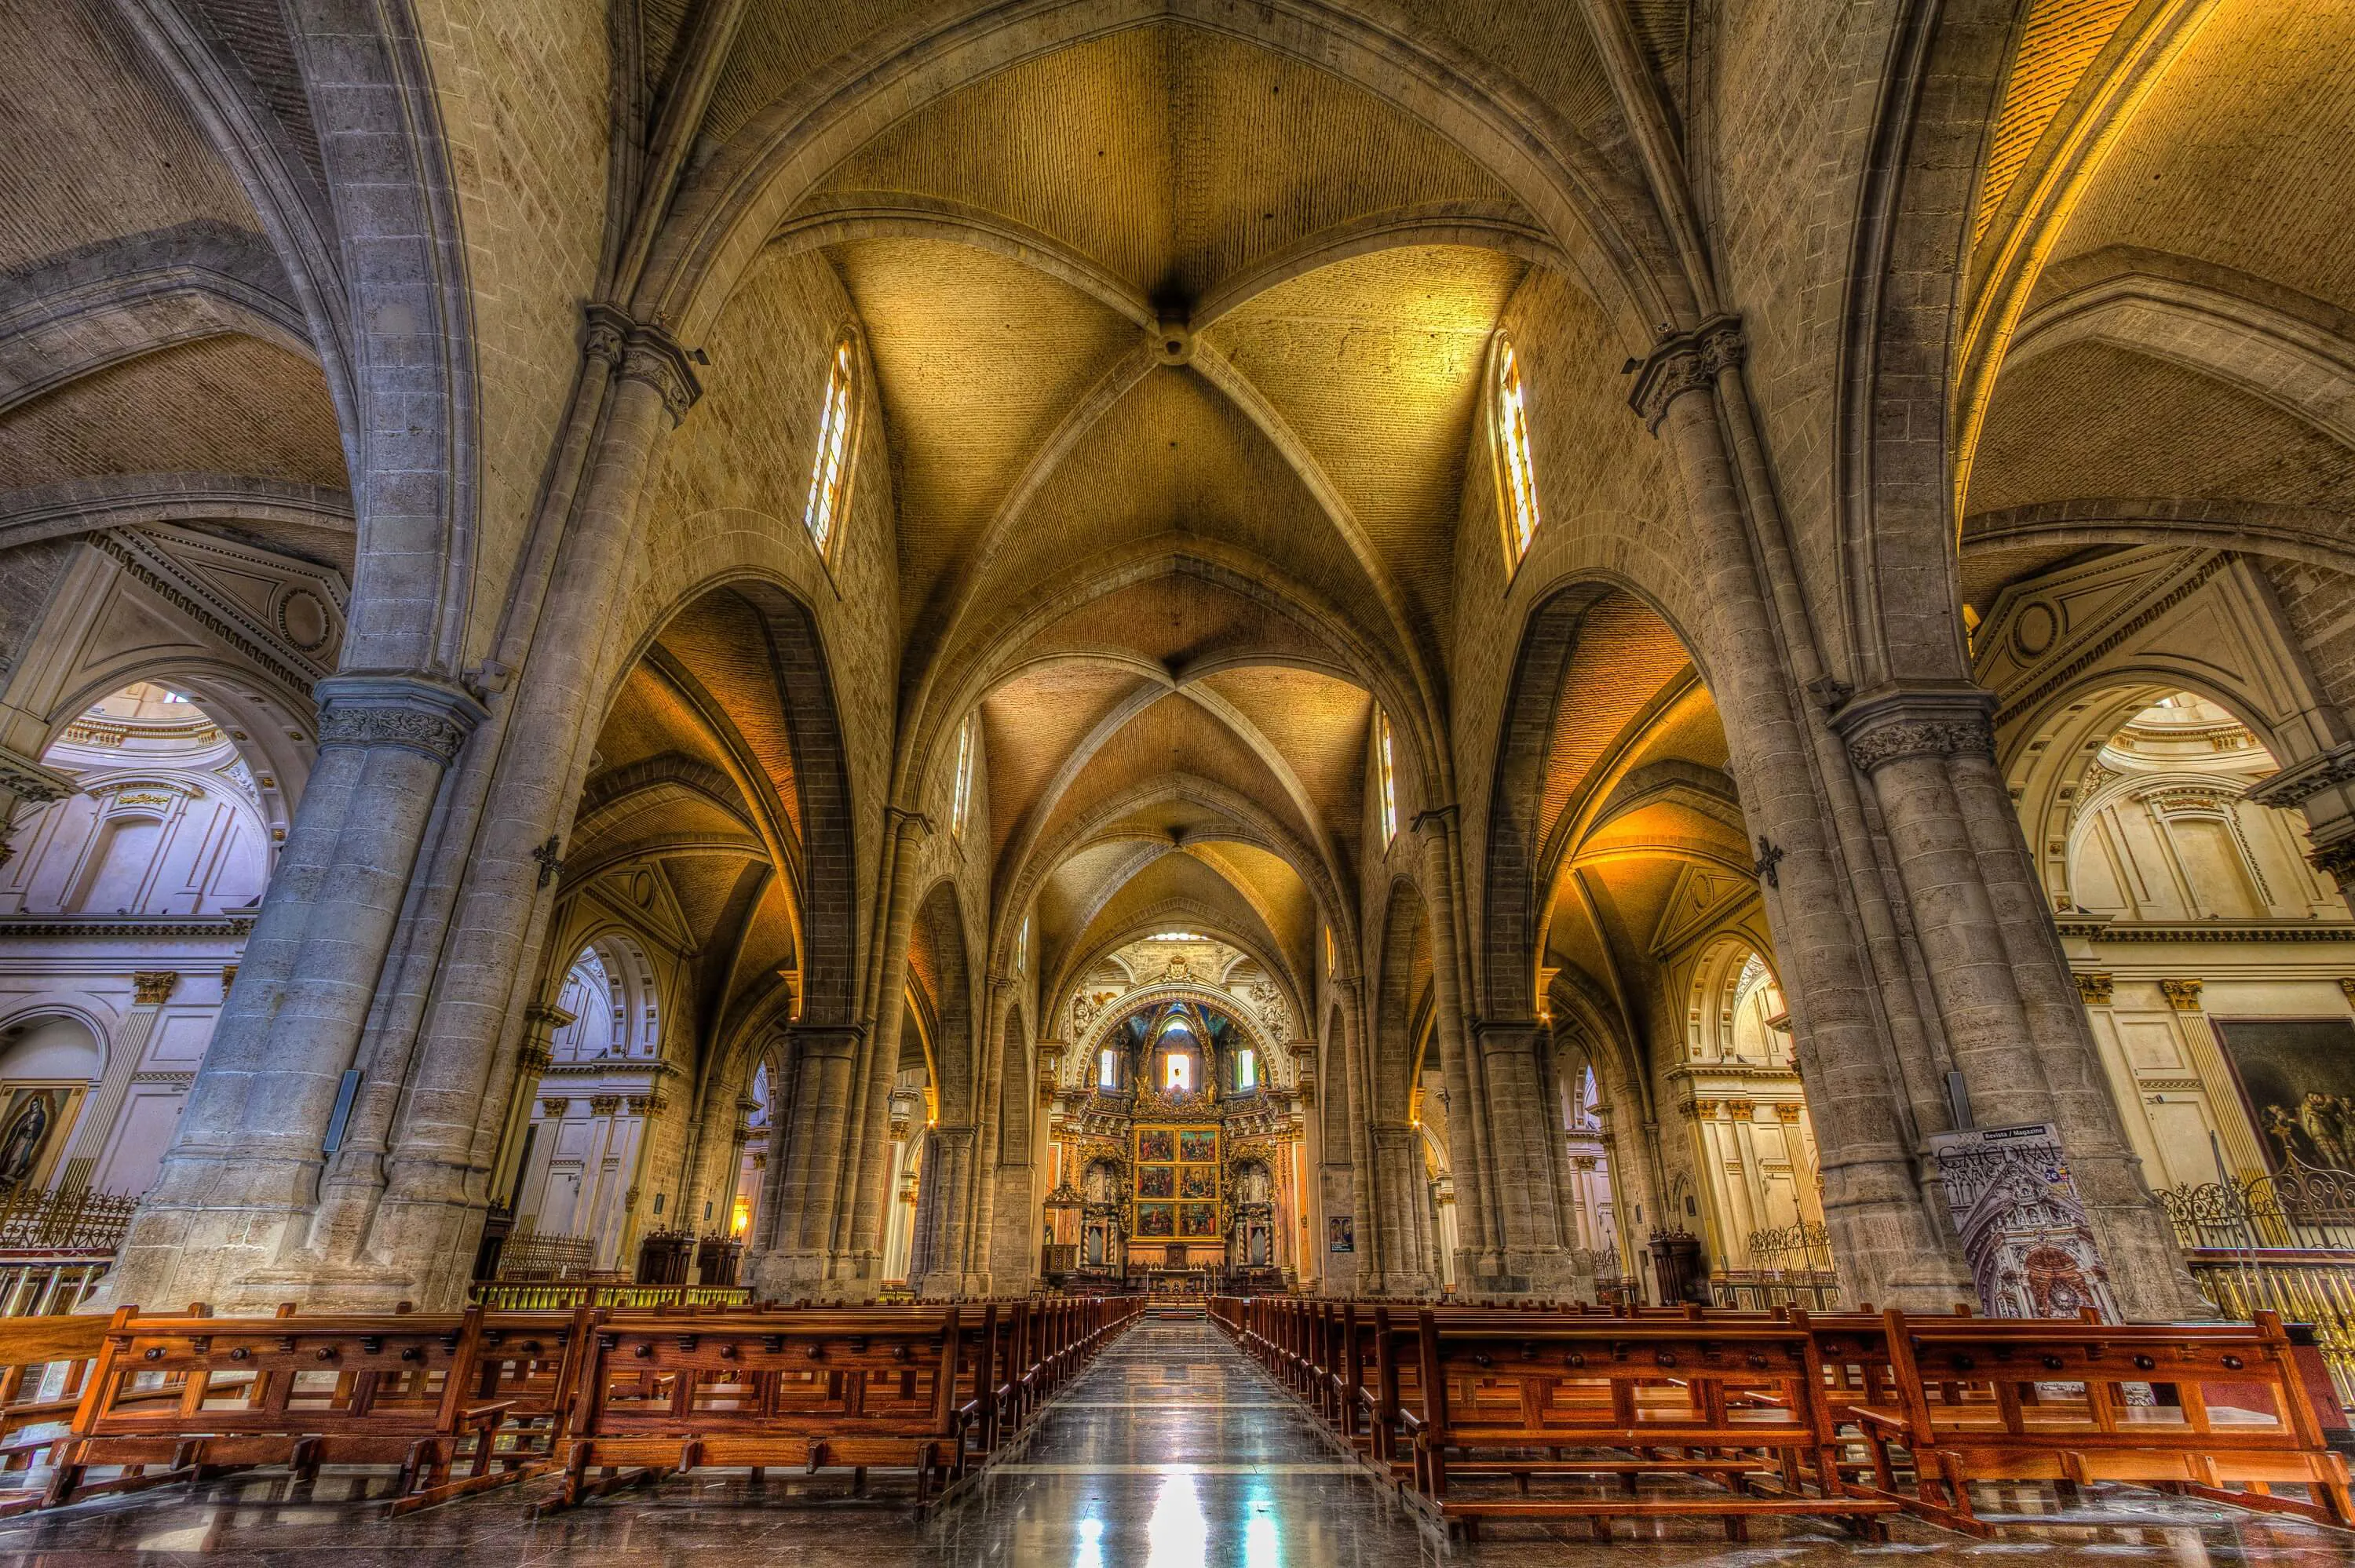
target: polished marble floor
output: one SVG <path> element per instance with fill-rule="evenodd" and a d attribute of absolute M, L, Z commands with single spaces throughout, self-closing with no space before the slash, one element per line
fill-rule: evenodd
<path fill-rule="evenodd" d="M 526 1496 L 508 1491 L 391 1522 L 379 1519 L 362 1479 L 327 1475 L 312 1489 L 263 1481 L 218 1484 L 202 1492 L 101 1499 L 53 1514 L 0 1523 L 0 1568 L 116 1568 L 164 1564 L 229 1568 L 556 1568 L 612 1563 L 995 1568 L 1386 1568 L 1442 1558 L 1442 1545 L 1399 1510 L 1216 1330 L 1199 1320 L 1142 1325 L 1104 1353 L 1039 1422 L 1026 1447 L 934 1519 L 918 1523 L 890 1502 L 840 1499 L 833 1483 L 751 1489 L 737 1479 L 672 1483 L 538 1520 L 526 1516 Z M 2355 1568 L 2355 1536 L 2121 1489 L 2102 1489 L 2069 1519 L 1981 1543 L 1901 1522 L 1888 1545 L 1867 1546 L 1807 1522 L 1758 1522 L 1752 1543 L 1729 1547 L 1708 1524 L 1674 1523 L 1636 1541 L 1625 1520 L 1612 1545 L 1538 1526 L 1497 1527 L 1456 1559 L 1506 1568 L 1569 1563 L 1592 1568 L 1872 1568 L 1870 1558 L 1911 1557 L 1920 1568 L 1996 1568 L 1987 1557 L 2037 1557 L 2049 1568 L 2127 1560 L 2163 1568 Z"/>

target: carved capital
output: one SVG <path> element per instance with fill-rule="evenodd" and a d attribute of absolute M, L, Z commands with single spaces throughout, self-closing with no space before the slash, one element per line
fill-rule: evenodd
<path fill-rule="evenodd" d="M 1772 1107 L 1778 1120 L 1787 1124 L 1796 1124 L 1800 1120 L 1805 1107 L 1797 1102 L 1778 1102 Z"/>
<path fill-rule="evenodd" d="M 602 362 L 610 368 L 620 366 L 633 324 L 626 313 L 608 304 L 592 302 L 584 307 L 583 353 L 589 358 Z"/>
<path fill-rule="evenodd" d="M 560 1119 L 569 1113 L 571 1102 L 567 1097 L 548 1097 L 540 1100 L 540 1107 L 545 1117 L 551 1119 Z"/>
<path fill-rule="evenodd" d="M 135 1005 L 159 1006 L 167 1001 L 176 987 L 180 977 L 176 971 L 135 971 L 133 976 Z"/>
<path fill-rule="evenodd" d="M 863 1026 L 853 1024 L 828 1025 L 795 1023 L 785 1032 L 789 1048 L 804 1057 L 854 1059 L 867 1032 Z"/>
<path fill-rule="evenodd" d="M 1574 1170 L 1583 1172 L 1591 1172 L 1597 1170 L 1600 1162 L 1599 1157 L 1591 1155 L 1572 1156 L 1571 1162 Z"/>
<path fill-rule="evenodd" d="M 336 747 L 395 747 L 414 751 L 446 768 L 486 713 L 474 699 L 458 691 L 409 677 L 339 676 L 318 682 L 314 689 L 320 705 L 315 736 L 322 750 Z"/>
<path fill-rule="evenodd" d="M 1922 688 L 1889 686 L 1851 698 L 1831 718 L 1833 727 L 1845 742 L 1853 766 L 1868 774 L 1898 760 L 1928 756 L 1994 758 L 1993 694 L 1975 687 L 1956 685 Z"/>
<path fill-rule="evenodd" d="M 532 1032 L 544 1037 L 577 1021 L 576 1015 L 559 1006 L 544 1003 L 536 1003 L 527 1008 L 525 1014 L 526 1022 Z"/>
<path fill-rule="evenodd" d="M 667 1098 L 658 1094 L 629 1096 L 626 1100 L 628 1114 L 637 1117 L 650 1118 L 660 1117 L 670 1107 Z"/>
<path fill-rule="evenodd" d="M 2200 993 L 2203 988 L 2202 980 L 2196 979 L 2161 979 L 2158 982 L 2159 988 L 2172 1008 L 2179 1012 L 2192 1012 L 2200 1011 L 2201 1006 Z"/>
<path fill-rule="evenodd" d="M 2341 978 L 2339 982 L 2342 990 L 2351 1003 L 2355 1003 L 2355 978 Z"/>
<path fill-rule="evenodd" d="M 2108 972 L 2077 972 L 2073 976 L 2083 1003 L 2087 1006 L 2110 1004 L 2114 999 L 2114 979 Z"/>
<path fill-rule="evenodd" d="M 619 374 L 623 380 L 635 380 L 656 390 L 675 427 L 701 396 L 702 387 L 694 368 L 698 355 L 683 347 L 666 327 L 652 323 L 639 323 L 631 329 L 623 351 Z"/>
<path fill-rule="evenodd" d="M 1637 371 L 1628 403 L 1645 419 L 1646 429 L 1656 434 L 1672 402 L 1683 393 L 1712 389 L 1721 370 L 1740 366 L 1747 350 L 1739 316 L 1726 315 L 1712 318 L 1691 332 L 1663 336 Z"/>
<path fill-rule="evenodd" d="M 2307 856 L 2309 863 L 2318 871 L 2331 877 L 2343 892 L 2355 886 L 2355 835 L 2314 848 Z"/>
<path fill-rule="evenodd" d="M 1756 1107 L 1754 1101 L 1748 1099 L 1737 1098 L 1725 1101 L 1725 1110 L 1730 1119 L 1736 1121 L 1749 1121 L 1754 1119 Z"/>
<path fill-rule="evenodd" d="M 622 1104 L 622 1097 L 615 1095 L 601 1095 L 591 1097 L 590 1103 L 591 1116 L 609 1117 L 618 1113 Z"/>

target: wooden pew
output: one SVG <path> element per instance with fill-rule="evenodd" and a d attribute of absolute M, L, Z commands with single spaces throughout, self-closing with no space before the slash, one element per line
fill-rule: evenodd
<path fill-rule="evenodd" d="M 920 1512 L 963 1473 L 967 1401 L 960 1401 L 960 1367 L 966 1347 L 960 1308 L 826 1308 L 731 1314 L 670 1324 L 595 1315 L 564 1439 L 563 1490 L 543 1510 L 701 1467 L 799 1466 L 807 1473 L 848 1468 L 858 1485 L 870 1467 L 911 1471 Z"/>
<path fill-rule="evenodd" d="M 64 1442 L 91 1368 L 100 1353 L 107 1320 L 94 1316 L 49 1316 L 0 1319 L 0 1475 L 17 1479 L 42 1464 Z M 41 1491 L 28 1485 L 13 1493 L 0 1493 L 0 1517 L 39 1507 Z M 61 1362 L 66 1372 L 53 1397 L 42 1398 L 45 1372 Z"/>
<path fill-rule="evenodd" d="M 1899 1501 L 1844 1485 L 1828 1453 L 1831 1433 L 1822 1397 L 1823 1372 L 1808 1333 L 1782 1322 L 1640 1319 L 1573 1326 L 1556 1314 L 1442 1315 L 1427 1308 L 1416 1313 L 1417 1400 L 1400 1418 L 1412 1439 L 1413 1498 L 1445 1528 L 1476 1538 L 1481 1520 L 1587 1518 L 1603 1539 L 1611 1518 L 1718 1518 L 1730 1540 L 1746 1539 L 1746 1520 L 1764 1514 L 1831 1517 L 1875 1537 Z M 1538 1481 L 1612 1482 L 1616 1495 L 1536 1493 Z M 1513 1496 L 1462 1494 L 1458 1480 L 1504 1477 L 1516 1483 Z M 1670 1478 L 1703 1483 L 1668 1494 L 1646 1490 L 1642 1482 Z"/>
<path fill-rule="evenodd" d="M 1892 1402 L 1852 1407 L 1873 1440 L 1904 1449 L 1914 1475 L 1914 1493 L 1885 1492 L 1927 1520 L 1974 1534 L 1991 1532 L 1974 1510 L 1969 1488 L 1976 1482 L 2136 1482 L 2246 1507 L 2287 1512 L 2343 1528 L 2355 1528 L 2347 1464 L 2326 1445 L 2304 1370 L 2276 1314 L 2262 1310 L 2254 1324 L 2137 1325 L 1957 1318 L 1911 1318 L 1894 1309 L 1883 1315 L 1893 1376 Z M 2276 1495 L 2271 1489 L 2286 1483 L 2306 1488 L 2306 1500 Z"/>
<path fill-rule="evenodd" d="M 495 1434 L 509 1406 L 471 1397 L 483 1318 L 480 1308 L 460 1316 L 298 1316 L 284 1308 L 275 1319 L 220 1319 L 203 1314 L 146 1315 L 125 1306 L 103 1322 L 101 1346 L 44 1499 L 44 1506 L 267 1466 L 282 1466 L 308 1480 L 326 1463 L 397 1467 L 400 1496 L 442 1486 L 461 1450 L 472 1452 L 476 1477 L 489 1472 Z M 92 1481 L 89 1471 L 112 1468 L 115 1476 Z"/>

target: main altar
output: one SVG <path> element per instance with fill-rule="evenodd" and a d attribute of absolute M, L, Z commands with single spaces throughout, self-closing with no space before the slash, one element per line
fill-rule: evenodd
<path fill-rule="evenodd" d="M 1308 1089 L 1273 1019 L 1239 1008 L 1231 990 L 1206 986 L 1182 953 L 1158 954 L 1130 994 L 1081 998 L 1074 1006 L 1077 1063 L 1057 1052 L 1058 1075 L 1041 1086 L 1050 1107 L 1057 1183 L 1047 1202 L 1044 1273 L 1060 1282 L 1186 1293 L 1246 1282 L 1272 1287 L 1296 1270 L 1302 1118 Z"/>

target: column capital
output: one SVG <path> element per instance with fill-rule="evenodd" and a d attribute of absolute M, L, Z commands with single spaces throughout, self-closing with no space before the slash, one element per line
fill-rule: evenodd
<path fill-rule="evenodd" d="M 854 1056 L 868 1033 L 866 1026 L 858 1024 L 794 1023 L 783 1031 L 787 1044 L 802 1055 L 848 1059 Z"/>
<path fill-rule="evenodd" d="M 1444 842 L 1444 835 L 1459 814 L 1457 806 L 1451 802 L 1431 808 L 1416 813 L 1410 821 L 1410 830 L 1433 842 Z"/>
<path fill-rule="evenodd" d="M 533 1031 L 550 1033 L 577 1021 L 578 1016 L 559 1006 L 549 1003 L 535 1003 L 527 1008 L 524 1017 L 527 1023 Z"/>
<path fill-rule="evenodd" d="M 2073 979 L 2079 991 L 2083 1003 L 2088 1006 L 2110 1004 L 2114 1001 L 2115 984 L 2112 974 L 2105 971 L 2073 971 Z"/>
<path fill-rule="evenodd" d="M 398 675 L 337 675 L 318 682 L 313 691 L 320 707 L 314 733 L 321 750 L 336 747 L 395 747 L 415 751 L 447 768 L 474 728 L 488 715 L 482 705 L 462 691 L 416 677 Z"/>
<path fill-rule="evenodd" d="M 1719 371 L 1741 366 L 1746 354 L 1746 341 L 1739 315 L 1724 314 L 1708 320 L 1690 331 L 1668 334 L 1660 338 L 1639 367 L 1630 363 L 1636 375 L 1629 397 L 1630 406 L 1645 419 L 1646 429 L 1656 435 L 1672 400 L 1685 393 L 1713 388 Z"/>
<path fill-rule="evenodd" d="M 703 391 L 693 366 L 703 359 L 700 351 L 686 349 L 664 324 L 658 322 L 633 323 L 622 348 L 619 374 L 623 379 L 638 381 L 658 393 L 674 426 L 681 422 Z"/>
<path fill-rule="evenodd" d="M 610 368 L 620 366 L 634 323 L 625 312 L 609 303 L 592 301 L 583 306 L 584 323 L 582 345 L 585 357 L 602 362 Z"/>
<path fill-rule="evenodd" d="M 1535 1049 L 1540 1041 L 1550 1037 L 1550 1029 L 1545 1022 L 1532 1018 L 1477 1019 L 1472 1024 L 1473 1036 L 1484 1055 L 1508 1050 Z"/>
<path fill-rule="evenodd" d="M 2166 999 L 2174 1010 L 2182 1012 L 2197 1012 L 2202 1008 L 2201 997 L 2204 982 L 2199 979 L 2161 979 L 2157 982 Z"/>
<path fill-rule="evenodd" d="M 1830 715 L 1831 727 L 1845 743 L 1853 766 L 1868 775 L 1895 760 L 1925 756 L 1976 756 L 1994 758 L 1993 694 L 1966 683 L 1916 685 L 1891 683 L 1849 697 Z"/>
<path fill-rule="evenodd" d="M 895 807 L 887 807 L 887 820 L 902 839 L 903 848 L 932 835 L 935 828 L 930 818 L 920 811 L 912 811 Z"/>
<path fill-rule="evenodd" d="M 176 971 L 135 971 L 133 976 L 134 990 L 134 1005 L 159 1006 L 167 1001 L 181 978 Z"/>

